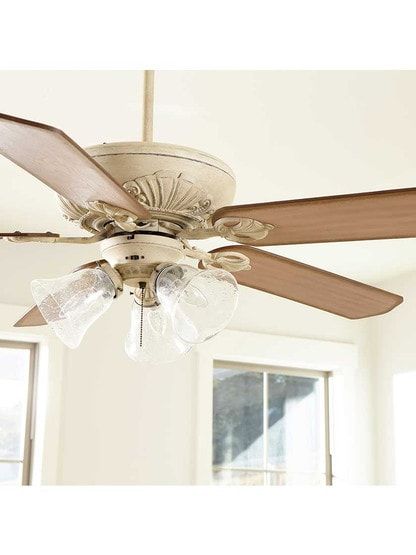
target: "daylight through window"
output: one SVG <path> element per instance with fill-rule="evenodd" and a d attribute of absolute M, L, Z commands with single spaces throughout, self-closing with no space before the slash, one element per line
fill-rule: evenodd
<path fill-rule="evenodd" d="M 216 362 L 214 370 L 213 403 L 213 482 L 222 485 L 329 485 L 331 481 L 331 463 L 329 451 L 328 382 L 329 373 L 312 371 L 273 368 L 269 369 L 248 365 Z"/>
<path fill-rule="evenodd" d="M 30 483 L 30 467 L 32 436 L 32 414 L 36 345 L 28 343 L 0 341 L 0 485 L 26 485 Z"/>

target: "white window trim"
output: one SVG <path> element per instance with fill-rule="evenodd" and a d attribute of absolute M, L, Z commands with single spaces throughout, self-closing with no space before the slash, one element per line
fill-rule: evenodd
<path fill-rule="evenodd" d="M 212 448 L 213 370 L 215 360 L 228 361 L 239 363 L 342 373 L 355 370 L 358 366 L 358 348 L 355 344 L 256 333 L 230 330 L 226 330 L 210 341 L 196 348 L 197 367 L 196 372 L 195 425 L 195 449 L 194 484 L 206 485 L 211 483 L 212 467 Z"/>
<path fill-rule="evenodd" d="M 62 392 L 64 376 L 65 354 L 65 349 L 61 342 L 53 335 L 46 325 L 39 329 L 39 333 L 28 333 L 26 328 L 11 328 L 11 323 L 20 318 L 27 308 L 14 305 L 1 305 L 0 332 L 0 339 L 7 341 L 18 341 L 36 344 L 38 358 L 36 368 L 36 407 L 34 407 L 33 421 L 35 428 L 34 432 L 35 438 L 31 461 L 31 485 L 56 484 L 60 482 L 62 469 L 61 452 L 62 436 L 61 432 L 62 400 Z M 7 329 L 13 329 L 13 331 L 4 331 Z"/>

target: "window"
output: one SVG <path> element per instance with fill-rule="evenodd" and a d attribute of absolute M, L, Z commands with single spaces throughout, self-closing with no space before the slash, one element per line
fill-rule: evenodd
<path fill-rule="evenodd" d="M 328 372 L 285 369 L 271 367 L 263 368 L 257 366 L 217 361 L 214 366 L 213 405 L 213 483 L 223 485 L 331 485 L 331 459 L 329 449 Z"/>
<path fill-rule="evenodd" d="M 36 344 L 6 341 L 0 341 L 0 485 L 28 485 L 30 481 L 30 467 L 32 436 L 32 412 L 34 389 L 34 378 L 36 354 Z"/>

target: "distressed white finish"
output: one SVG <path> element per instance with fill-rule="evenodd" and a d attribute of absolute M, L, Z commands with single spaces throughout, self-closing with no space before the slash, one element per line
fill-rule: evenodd
<path fill-rule="evenodd" d="M 203 239 L 214 236 L 218 236 L 231 240 L 263 239 L 274 226 L 246 218 L 224 218 L 212 224 L 210 217 L 216 209 L 232 203 L 235 189 L 235 182 L 232 170 L 222 161 L 207 154 L 191 149 L 168 144 L 130 143 L 110 143 L 86 149 L 121 185 L 124 189 L 149 210 L 152 220 L 166 222 L 173 231 L 180 232 L 183 238 Z M 99 201 L 91 202 L 89 207 L 84 207 L 60 197 L 60 206 L 65 218 L 92 233 L 101 232 L 111 223 L 123 231 L 137 231 L 143 223 L 138 221 L 134 214 Z M 160 169 L 150 174 L 145 173 L 156 167 Z"/>
<path fill-rule="evenodd" d="M 214 230 L 222 237 L 231 241 L 237 241 L 241 243 L 248 242 L 265 238 L 274 227 L 272 224 L 263 223 L 253 219 L 247 218 L 222 218 L 214 223 Z"/>

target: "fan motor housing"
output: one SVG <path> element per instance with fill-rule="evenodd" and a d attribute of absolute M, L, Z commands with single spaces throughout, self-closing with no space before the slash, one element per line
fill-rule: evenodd
<path fill-rule="evenodd" d="M 147 281 L 156 267 L 161 264 L 172 263 L 179 263 L 186 258 L 184 243 L 174 237 L 161 233 L 155 233 L 137 232 L 135 233 L 122 233 L 113 236 L 100 242 L 101 255 L 114 268 L 119 272 L 125 284 L 131 287 L 137 287 L 141 281 Z"/>
<path fill-rule="evenodd" d="M 134 142 L 119 142 L 93 146 L 85 149 L 129 194 L 148 209 L 152 220 L 171 223 L 183 229 L 198 229 L 219 208 L 233 203 L 236 185 L 234 174 L 229 166 L 214 156 L 186 147 L 162 143 Z M 96 206 L 92 207 L 81 206 L 60 196 L 61 208 L 65 217 L 92 233 L 101 232 L 110 221 L 114 220 L 109 214 Z M 90 199 L 98 202 L 102 199 Z"/>
<path fill-rule="evenodd" d="M 207 218 L 217 209 L 233 202 L 236 185 L 234 174 L 229 166 L 214 156 L 186 147 L 162 143 L 130 142 L 106 143 L 85 149 L 125 190 L 148 208 L 154 218 L 175 222 L 185 227 L 192 226 Z"/>
<path fill-rule="evenodd" d="M 236 186 L 234 173 L 230 167 L 219 159 L 209 154 L 187 147 L 162 143 L 130 142 L 120 142 L 116 143 L 107 143 L 89 147 L 85 149 L 117 182 L 123 186 L 132 181 L 149 176 L 150 180 L 157 172 L 164 172 L 171 175 L 182 176 L 202 190 L 211 200 L 210 207 L 214 210 L 233 202 Z M 159 199 L 162 204 L 166 204 L 168 200 L 167 196 Z M 166 177 L 163 182 L 166 189 L 170 186 Z M 178 199 L 179 207 L 184 205 L 184 199 Z M 158 200 L 156 193 L 153 200 Z M 173 191 L 165 191 L 169 194 Z M 142 197 L 146 196 L 146 191 Z"/>

